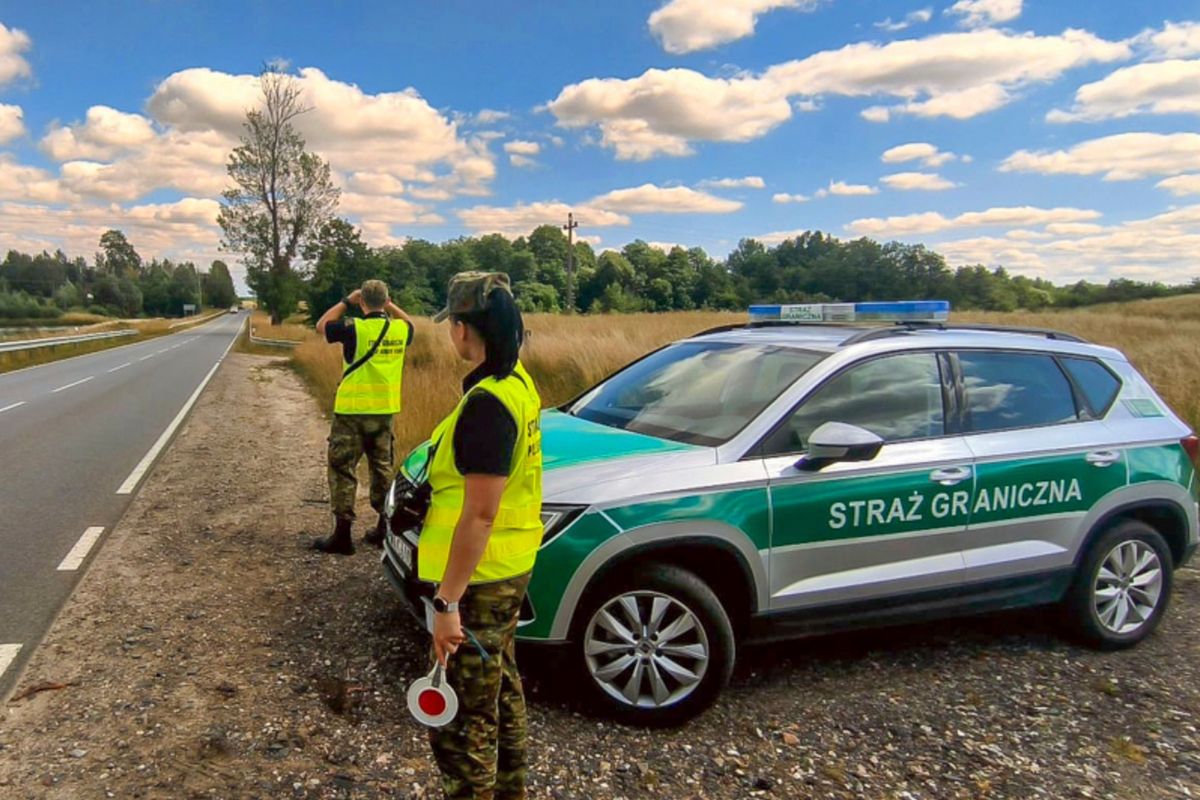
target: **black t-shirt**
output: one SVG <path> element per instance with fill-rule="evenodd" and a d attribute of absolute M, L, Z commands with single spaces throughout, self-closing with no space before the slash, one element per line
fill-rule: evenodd
<path fill-rule="evenodd" d="M 325 329 L 325 337 L 328 344 L 341 343 L 343 350 L 343 359 L 346 364 L 354 363 L 357 346 L 357 339 L 354 318 L 344 317 L 327 323 Z M 404 319 L 392 319 L 393 324 L 402 323 L 408 325 L 408 335 L 406 344 L 411 345 L 414 332 L 414 326 Z M 381 311 L 368 313 L 364 319 L 379 318 L 386 318 L 386 313 Z"/>
<path fill-rule="evenodd" d="M 507 477 L 511 471 L 517 436 L 516 421 L 502 402 L 489 392 L 479 391 L 469 395 L 455 427 L 453 442 L 456 469 L 463 475 L 477 474 Z M 463 384 L 464 392 L 468 392 L 490 373 L 482 366 L 467 376 Z"/>

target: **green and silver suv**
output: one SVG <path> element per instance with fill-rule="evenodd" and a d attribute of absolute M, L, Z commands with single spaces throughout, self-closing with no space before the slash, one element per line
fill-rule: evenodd
<path fill-rule="evenodd" d="M 1196 548 L 1198 531 L 1194 463 L 1199 442 L 1120 352 L 1056 332 L 962 326 L 917 320 L 932 308 L 943 319 L 946 306 L 935 303 L 755 307 L 751 325 L 714 330 L 667 346 L 626 367 L 563 408 L 543 412 L 545 535 L 520 622 L 521 639 L 567 645 L 585 689 L 622 719 L 647 725 L 678 722 L 707 707 L 730 676 L 738 645 L 834 630 L 1037 604 L 1058 604 L 1078 636 L 1096 647 L 1119 648 L 1136 644 L 1156 627 L 1167 607 L 1173 572 Z M 385 543 L 384 569 L 416 610 L 430 590 L 413 576 L 417 533 L 395 524 Z M 826 323 L 891 313 L 908 321 L 884 327 Z M 427 445 L 408 458 L 397 484 L 420 480 Z"/>

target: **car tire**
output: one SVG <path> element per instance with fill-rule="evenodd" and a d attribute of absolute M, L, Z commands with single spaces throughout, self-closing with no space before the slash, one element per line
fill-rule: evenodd
<path fill-rule="evenodd" d="M 1114 650 L 1133 646 L 1153 632 L 1168 607 L 1173 581 L 1173 563 L 1170 551 L 1161 534 L 1149 525 L 1135 520 L 1126 520 L 1116 524 L 1101 533 L 1086 551 L 1064 603 L 1067 624 L 1082 642 L 1097 649 Z"/>
<path fill-rule="evenodd" d="M 628 571 L 621 570 L 589 592 L 578 614 L 571 649 L 578 674 L 592 702 L 602 714 L 627 724 L 648 727 L 674 726 L 692 718 L 710 706 L 730 678 L 737 653 L 731 618 L 712 589 L 694 573 L 671 564 L 649 563 Z"/>

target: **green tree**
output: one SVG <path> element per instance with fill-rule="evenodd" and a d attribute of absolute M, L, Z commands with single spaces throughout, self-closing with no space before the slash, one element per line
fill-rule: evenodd
<path fill-rule="evenodd" d="M 235 304 L 237 297 L 232 277 L 225 262 L 220 260 L 213 260 L 209 272 L 203 277 L 204 301 L 211 307 L 220 308 L 231 307 Z"/>
<path fill-rule="evenodd" d="M 233 150 L 227 164 L 227 173 L 233 185 L 222 193 L 223 202 L 217 218 L 223 233 L 222 247 L 244 254 L 248 283 L 276 324 L 295 309 L 301 287 L 292 262 L 335 212 L 340 193 L 334 185 L 328 163 L 305 149 L 306 143 L 294 126 L 294 120 L 308 110 L 302 106 L 297 81 L 272 67 L 260 75 L 264 106 L 247 112 L 240 146 Z"/>
<path fill-rule="evenodd" d="M 97 267 L 100 271 L 113 275 L 118 278 L 135 278 L 138 274 L 143 260 L 121 230 L 111 229 L 101 235 L 99 242 L 100 250 L 97 254 L 96 259 Z"/>
<path fill-rule="evenodd" d="M 325 223 L 313 241 L 305 248 L 305 259 L 313 266 L 311 279 L 306 287 L 309 319 L 314 322 L 332 305 L 361 286 L 364 281 L 371 278 L 383 278 L 383 273 L 378 259 L 361 237 L 360 231 L 343 219 L 334 218 Z"/>

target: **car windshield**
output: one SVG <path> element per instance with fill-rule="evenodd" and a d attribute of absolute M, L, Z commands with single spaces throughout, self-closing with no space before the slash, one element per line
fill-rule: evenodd
<path fill-rule="evenodd" d="M 650 355 L 595 387 L 572 405 L 568 413 L 596 423 L 666 439 L 714 447 L 729 440 L 758 415 L 790 385 L 825 355 L 788 347 L 699 341 L 678 343 Z"/>

